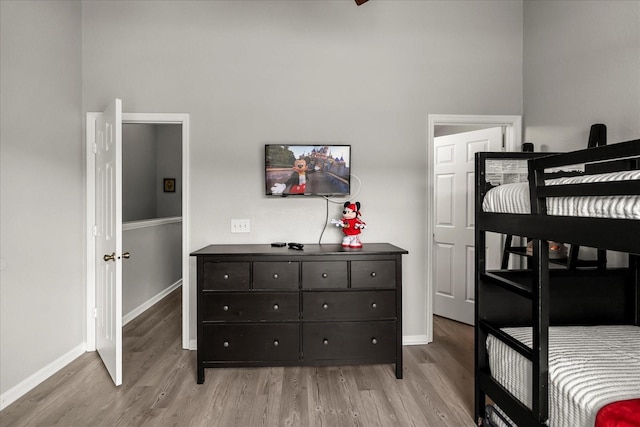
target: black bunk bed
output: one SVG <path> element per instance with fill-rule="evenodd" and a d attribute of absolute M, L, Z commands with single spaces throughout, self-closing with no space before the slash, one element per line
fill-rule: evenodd
<path fill-rule="evenodd" d="M 549 419 L 549 363 L 550 327 L 593 327 L 597 325 L 621 325 L 640 326 L 640 218 L 619 218 L 555 215 L 547 214 L 547 202 L 556 197 L 593 197 L 608 196 L 633 197 L 640 195 L 640 181 L 637 177 L 620 181 L 577 183 L 560 185 L 545 185 L 545 180 L 558 177 L 545 171 L 576 165 L 584 165 L 581 176 L 640 169 L 640 139 L 560 154 L 538 153 L 476 153 L 476 218 L 475 245 L 476 263 L 475 288 L 475 419 L 479 425 L 494 425 L 487 418 L 499 408 L 498 419 L 505 419 L 520 427 L 553 425 Z M 527 161 L 530 213 L 500 213 L 483 211 L 483 200 L 492 186 L 487 181 L 487 163 L 514 159 Z M 627 267 L 585 270 L 549 269 L 548 241 L 554 241 L 621 252 L 628 255 Z M 533 255 L 528 269 L 486 271 L 486 232 L 527 237 L 533 240 Z M 490 337 L 528 361 L 530 369 L 529 401 L 515 397 L 517 393 L 494 377 L 486 342 Z M 506 331 L 527 326 L 530 339 L 525 343 Z"/>

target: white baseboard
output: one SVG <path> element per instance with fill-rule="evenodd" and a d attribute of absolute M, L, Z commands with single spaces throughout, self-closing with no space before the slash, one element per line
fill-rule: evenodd
<path fill-rule="evenodd" d="M 28 392 L 53 375 L 61 369 L 86 352 L 86 343 L 81 344 L 52 362 L 10 389 L 0 395 L 0 411 L 3 410 Z"/>
<path fill-rule="evenodd" d="M 422 345 L 427 344 L 430 342 L 428 339 L 427 335 L 413 335 L 409 336 L 403 336 L 403 345 Z"/>
<path fill-rule="evenodd" d="M 179 280 L 153 297 L 123 316 L 122 322 L 123 326 L 133 320 L 144 312 L 151 307 L 157 303 L 169 294 L 174 290 L 182 285 L 182 279 Z"/>

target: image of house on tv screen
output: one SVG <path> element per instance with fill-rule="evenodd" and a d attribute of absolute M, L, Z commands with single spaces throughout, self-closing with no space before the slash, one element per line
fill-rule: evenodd
<path fill-rule="evenodd" d="M 350 145 L 279 145 L 271 144 L 265 146 L 265 178 L 267 195 L 314 195 L 337 196 L 350 194 Z"/>

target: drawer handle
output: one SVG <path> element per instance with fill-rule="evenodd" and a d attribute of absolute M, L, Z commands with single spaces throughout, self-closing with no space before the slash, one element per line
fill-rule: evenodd
<path fill-rule="evenodd" d="M 230 345 L 228 341 L 226 341 L 223 343 L 223 347 L 227 348 Z"/>
<path fill-rule="evenodd" d="M 323 345 L 325 345 L 325 346 L 329 344 L 329 343 L 328 339 L 324 338 L 326 339 L 323 339 Z"/>
<path fill-rule="evenodd" d="M 375 309 L 377 308 L 377 305 L 374 301 L 371 305 L 372 308 Z"/>
<path fill-rule="evenodd" d="M 278 304 L 274 304 L 273 306 L 273 310 L 277 310 L 279 309 L 279 305 Z"/>
<path fill-rule="evenodd" d="M 329 276 L 328 275 L 327 273 L 322 273 L 322 278 L 325 279 Z"/>
<path fill-rule="evenodd" d="M 374 337 L 373 339 L 372 337 L 371 343 L 375 345 L 376 344 L 378 343 L 377 339 Z"/>
<path fill-rule="evenodd" d="M 229 306 L 228 305 L 224 305 L 223 307 L 223 311 L 227 311 L 229 310 Z"/>
<path fill-rule="evenodd" d="M 329 307 L 327 303 L 324 303 L 322 306 L 323 309 L 328 309 Z"/>
<path fill-rule="evenodd" d="M 275 347 L 279 346 L 279 342 L 278 340 L 274 340 L 273 344 Z"/>
<path fill-rule="evenodd" d="M 229 279 L 229 274 L 224 274 L 223 277 L 224 281 L 225 280 Z"/>
<path fill-rule="evenodd" d="M 377 277 L 376 276 L 376 273 L 374 272 L 373 272 L 369 275 L 373 278 Z"/>
<path fill-rule="evenodd" d="M 273 279 L 278 279 L 279 277 L 280 276 L 276 273 L 273 274 Z"/>

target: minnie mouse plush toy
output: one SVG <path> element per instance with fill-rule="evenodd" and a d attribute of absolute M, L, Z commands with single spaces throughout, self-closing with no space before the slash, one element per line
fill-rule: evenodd
<path fill-rule="evenodd" d="M 339 220 L 332 219 L 331 223 L 336 225 L 337 227 L 341 227 L 343 232 L 345 235 L 342 243 L 342 247 L 361 248 L 362 244 L 359 238 L 362 229 L 366 228 L 366 224 L 359 218 L 360 214 L 360 203 L 358 202 L 353 203 L 349 202 L 344 202 L 343 217 Z"/>

